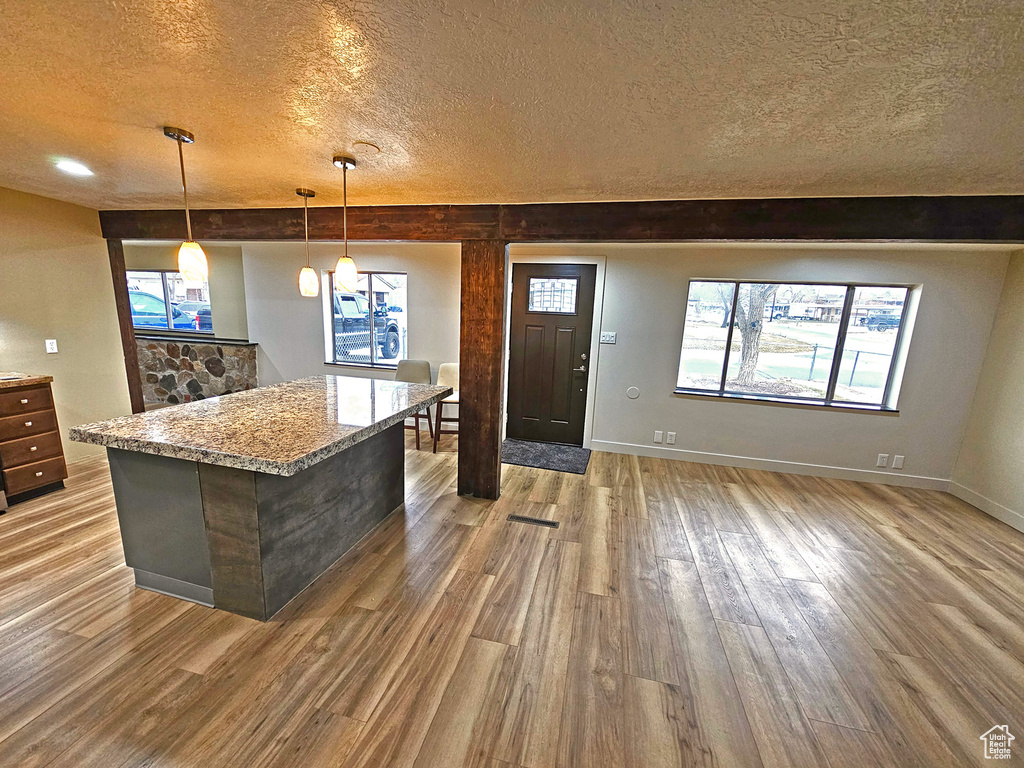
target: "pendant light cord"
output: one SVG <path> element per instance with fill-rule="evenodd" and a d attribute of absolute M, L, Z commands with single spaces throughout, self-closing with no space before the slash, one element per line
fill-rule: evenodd
<path fill-rule="evenodd" d="M 188 241 L 193 241 L 192 231 L 191 227 L 187 188 L 183 157 L 182 139 L 180 135 L 176 137 L 178 148 L 185 207 Z"/>
<path fill-rule="evenodd" d="M 304 220 L 305 242 L 306 263 L 306 267 L 309 268 L 309 252 L 308 247 L 309 243 L 308 232 L 308 196 L 304 195 L 303 197 L 304 201 Z"/>
<path fill-rule="evenodd" d="M 344 248 L 344 254 L 347 259 L 348 255 L 347 226 L 347 163 L 343 163 L 343 226 Z"/>

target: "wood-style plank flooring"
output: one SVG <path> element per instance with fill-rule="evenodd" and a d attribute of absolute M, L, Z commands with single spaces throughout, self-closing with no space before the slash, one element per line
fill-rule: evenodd
<path fill-rule="evenodd" d="M 75 464 L 66 490 L 18 505 L 0 518 L 0 766 L 211 767 L 222 766 L 567 768 L 705 766 L 921 766 L 987 766 L 979 736 L 1004 722 L 1019 739 L 1012 765 L 1024 760 L 1024 536 L 946 494 L 595 452 L 585 477 L 507 466 L 498 503 L 457 497 L 454 441 L 438 453 L 407 451 L 407 503 L 271 621 L 264 624 L 135 588 L 123 560 L 107 466 L 101 458 Z M 558 520 L 557 530 L 506 522 L 511 512 Z"/>

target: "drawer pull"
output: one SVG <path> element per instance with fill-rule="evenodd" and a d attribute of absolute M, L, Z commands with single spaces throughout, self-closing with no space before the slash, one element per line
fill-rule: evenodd
<path fill-rule="evenodd" d="M 31 446 L 30 448 L 30 452 L 33 452 L 37 451 L 37 446 Z"/>
<path fill-rule="evenodd" d="M 35 474 L 36 477 L 40 477 L 43 476 L 43 472 L 41 471 L 37 472 Z"/>
<path fill-rule="evenodd" d="M 29 400 L 26 398 L 24 398 L 20 400 L 21 404 L 28 404 Z"/>
<path fill-rule="evenodd" d="M 31 427 L 33 423 L 32 421 L 28 421 L 24 423 L 26 427 Z"/>

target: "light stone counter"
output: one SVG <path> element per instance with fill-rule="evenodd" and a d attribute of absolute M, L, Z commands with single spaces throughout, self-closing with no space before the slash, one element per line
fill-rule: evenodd
<path fill-rule="evenodd" d="M 50 383 L 54 380 L 52 376 L 31 375 L 12 372 L 0 372 L 0 389 L 28 386 L 40 384 Z"/>
<path fill-rule="evenodd" d="M 81 425 L 70 430 L 70 440 L 275 475 L 291 476 L 380 432 L 452 393 L 451 388 L 371 379 L 328 375 L 316 376 L 92 424 Z"/>

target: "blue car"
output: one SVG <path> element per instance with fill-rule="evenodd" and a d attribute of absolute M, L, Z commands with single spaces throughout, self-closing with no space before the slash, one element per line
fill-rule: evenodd
<path fill-rule="evenodd" d="M 137 327 L 167 328 L 167 321 L 166 306 L 163 299 L 144 292 L 130 291 L 129 296 L 131 307 L 133 325 Z M 196 324 L 194 319 L 172 306 L 171 315 L 174 329 L 189 330 L 196 330 Z"/>

